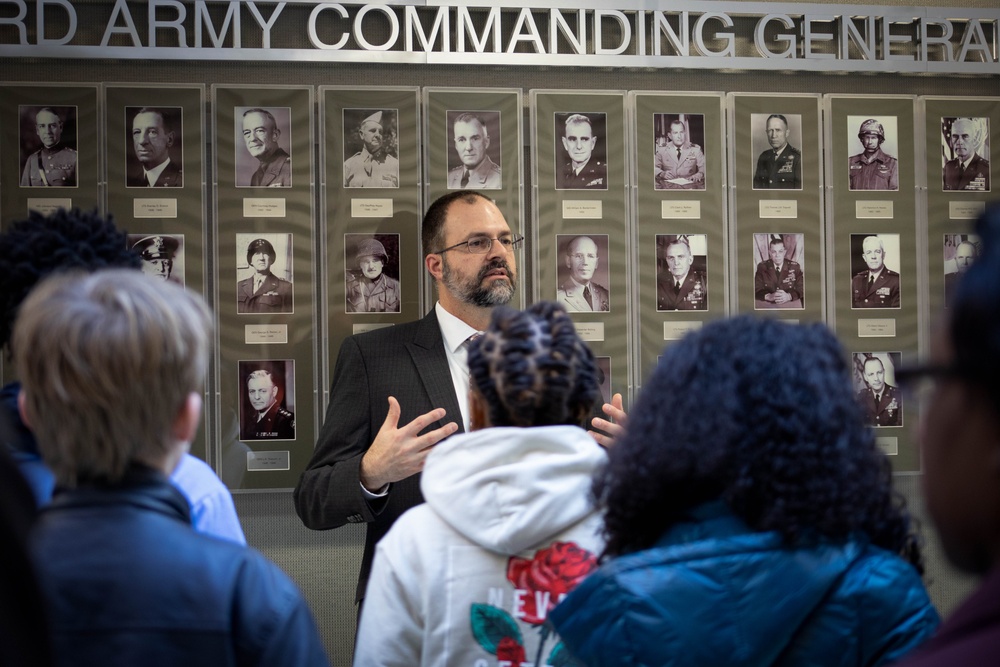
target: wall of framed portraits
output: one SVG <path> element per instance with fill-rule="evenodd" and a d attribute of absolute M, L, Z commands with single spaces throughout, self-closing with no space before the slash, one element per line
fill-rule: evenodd
<path fill-rule="evenodd" d="M 301 527 L 287 492 L 312 451 L 340 341 L 352 333 L 418 318 L 433 304 L 421 258 L 419 218 L 433 197 L 471 182 L 496 198 L 512 227 L 526 236 L 519 302 L 561 298 L 602 361 L 607 391 L 634 398 L 664 346 L 705 321 L 742 311 L 789 321 L 825 321 L 837 331 L 853 364 L 860 401 L 872 394 L 870 422 L 898 472 L 896 483 L 920 517 L 919 460 L 911 433 L 920 408 L 892 395 L 894 369 L 924 353 L 934 315 L 947 305 L 948 288 L 978 253 L 970 224 L 994 195 L 989 168 L 1000 129 L 996 74 L 977 77 L 537 67 L 259 61 L 83 61 L 4 58 L 0 122 L 0 225 L 55 206 L 98 207 L 113 214 L 154 271 L 206 295 L 217 315 L 219 332 L 204 432 L 197 448 L 232 488 L 249 541 L 288 570 L 309 598 L 334 662 L 349 663 L 354 629 L 353 594 L 363 538 L 363 525 L 316 533 Z M 933 599 L 945 613 L 965 595 L 970 583 L 951 570 L 931 537 L 927 557 Z"/>

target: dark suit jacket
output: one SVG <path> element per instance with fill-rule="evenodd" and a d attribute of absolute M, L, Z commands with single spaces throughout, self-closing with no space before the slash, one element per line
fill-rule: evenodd
<path fill-rule="evenodd" d="M 306 527 L 318 530 L 336 528 L 347 523 L 368 523 L 356 599 L 363 598 L 372 563 L 375 546 L 402 513 L 423 501 L 418 474 L 392 484 L 387 497 L 370 503 L 362 493 L 359 473 L 361 460 L 383 424 L 388 411 L 387 396 L 395 396 L 401 407 L 399 425 L 405 425 L 418 416 L 438 407 L 446 408 L 446 418 L 429 426 L 425 431 L 433 430 L 453 421 L 463 430 L 461 415 L 436 314 L 433 310 L 421 320 L 376 330 L 349 337 L 342 343 L 334 372 L 328 408 L 313 456 L 294 492 L 296 511 Z"/>
<path fill-rule="evenodd" d="M 775 268 L 774 263 L 770 258 L 758 264 L 755 275 L 755 298 L 760 301 L 766 301 L 765 296 L 779 290 L 787 292 L 793 300 L 801 299 L 804 291 L 803 273 L 800 265 L 796 262 L 785 259 L 779 276 Z"/>
<path fill-rule="evenodd" d="M 657 289 L 658 293 L 657 310 L 661 311 L 676 310 L 707 310 L 707 282 L 704 275 L 692 270 L 687 275 L 678 292 L 674 291 L 674 278 L 669 272 L 662 272 L 658 277 Z"/>
<path fill-rule="evenodd" d="M 267 162 L 261 164 L 251 177 L 251 186 L 274 187 L 291 187 L 291 158 L 282 148 L 278 147 Z"/>
<path fill-rule="evenodd" d="M 867 269 L 855 275 L 852 281 L 852 308 L 900 308 L 900 285 L 899 274 L 883 266 L 882 272 L 872 285 L 868 285 L 869 272 Z"/>
<path fill-rule="evenodd" d="M 865 423 L 871 426 L 900 426 L 902 422 L 902 397 L 897 388 L 885 383 L 882 395 L 877 404 L 870 388 L 863 389 L 858 393 L 857 398 L 863 409 Z"/>
<path fill-rule="evenodd" d="M 155 183 L 154 187 L 183 187 L 182 169 L 180 165 L 171 160 L 160 174 Z M 136 170 L 130 171 L 127 177 L 127 187 L 148 187 L 143 169 L 140 167 Z"/>
<path fill-rule="evenodd" d="M 776 156 L 773 149 L 766 150 L 759 155 L 753 180 L 753 189 L 802 189 L 801 164 L 801 152 L 788 143 L 780 156 Z"/>

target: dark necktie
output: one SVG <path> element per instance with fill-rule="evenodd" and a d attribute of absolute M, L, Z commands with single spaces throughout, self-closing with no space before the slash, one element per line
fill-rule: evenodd
<path fill-rule="evenodd" d="M 464 188 L 468 185 L 470 178 L 470 173 L 468 169 L 465 169 L 462 178 L 460 182 L 460 188 Z"/>
<path fill-rule="evenodd" d="M 675 294 L 679 294 L 681 287 L 681 281 L 677 280 L 676 279 L 674 286 L 674 292 Z"/>
<path fill-rule="evenodd" d="M 593 311 L 593 307 L 592 296 L 589 287 L 585 287 L 583 293 L 584 298 L 588 305 Z"/>
<path fill-rule="evenodd" d="M 681 149 L 679 146 L 676 148 L 677 154 L 677 159 L 680 160 L 681 156 Z"/>
<path fill-rule="evenodd" d="M 873 274 L 869 274 L 869 279 L 868 284 L 869 288 L 873 285 L 874 281 L 875 278 Z"/>

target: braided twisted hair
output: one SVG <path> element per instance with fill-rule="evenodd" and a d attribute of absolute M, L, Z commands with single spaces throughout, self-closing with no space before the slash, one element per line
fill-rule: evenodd
<path fill-rule="evenodd" d="M 521 427 L 568 424 L 584 427 L 594 405 L 600 398 L 598 375 L 592 352 L 577 335 L 573 322 L 563 307 L 555 302 L 538 302 L 524 311 L 501 307 L 494 309 L 489 326 L 482 336 L 470 342 L 468 357 L 471 385 L 484 399 L 492 426 L 517 426 Z"/>

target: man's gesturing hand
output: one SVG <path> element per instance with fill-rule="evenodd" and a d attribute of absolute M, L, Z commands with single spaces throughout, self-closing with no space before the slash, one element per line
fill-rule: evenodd
<path fill-rule="evenodd" d="M 601 408 L 609 418 L 614 419 L 615 423 L 598 417 L 593 418 L 591 424 L 594 430 L 587 431 L 598 443 L 606 448 L 610 448 L 624 435 L 627 422 L 627 415 L 623 408 L 623 400 L 620 392 L 613 395 L 611 403 L 605 403 Z"/>
<path fill-rule="evenodd" d="M 422 435 L 417 435 L 427 426 L 443 418 L 447 412 L 442 408 L 437 408 L 417 417 L 406 425 L 398 427 L 401 410 L 397 400 L 390 395 L 388 414 L 373 443 L 362 459 L 360 469 L 360 480 L 363 486 L 371 492 L 378 493 L 389 483 L 401 480 L 422 470 L 426 458 L 433 446 L 458 430 L 458 424 L 452 422 Z"/>

